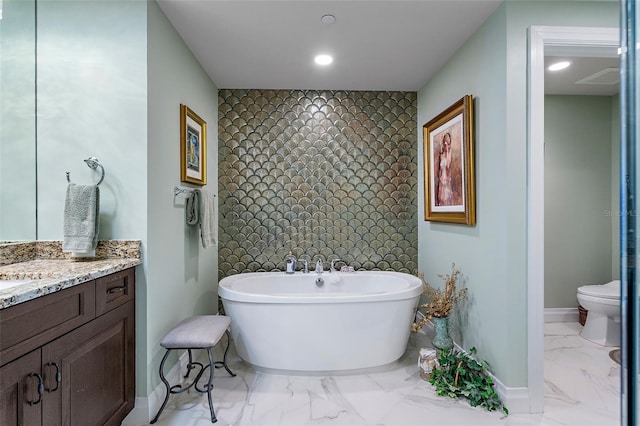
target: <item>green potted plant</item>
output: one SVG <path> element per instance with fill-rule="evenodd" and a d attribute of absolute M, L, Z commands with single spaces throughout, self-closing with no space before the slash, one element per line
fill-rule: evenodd
<path fill-rule="evenodd" d="M 494 384 L 486 361 L 478 362 L 471 356 L 477 352 L 474 346 L 467 353 L 455 350 L 438 350 L 438 361 L 430 376 L 429 382 L 435 386 L 437 395 L 450 397 L 455 399 L 460 398 L 466 398 L 473 407 L 480 406 L 489 411 L 501 409 L 505 415 L 509 414 L 508 409 L 504 406 L 494 388 Z"/>

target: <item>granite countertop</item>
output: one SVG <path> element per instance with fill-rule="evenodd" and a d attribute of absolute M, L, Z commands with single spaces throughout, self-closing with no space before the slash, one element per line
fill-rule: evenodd
<path fill-rule="evenodd" d="M 68 260 L 34 260 L 0 267 L 0 280 L 27 280 L 27 282 L 4 289 L 0 287 L 0 309 L 14 305 L 49 294 L 98 278 L 136 266 L 142 263 L 140 259 L 102 259 L 100 260 L 79 262 Z"/>
<path fill-rule="evenodd" d="M 79 260 L 64 258 L 36 258 L 0 266 L 0 309 L 6 308 L 89 281 L 142 264 L 138 251 L 134 251 L 123 255 L 104 258 L 100 257 L 89 260 Z M 22 281 L 14 285 L 6 280 L 17 280 Z"/>

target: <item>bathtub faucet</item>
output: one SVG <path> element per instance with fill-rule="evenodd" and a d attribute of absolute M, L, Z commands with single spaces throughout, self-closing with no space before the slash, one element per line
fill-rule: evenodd
<path fill-rule="evenodd" d="M 332 259 L 331 262 L 330 268 L 330 272 L 336 272 L 335 265 L 335 263 L 343 261 L 339 258 L 337 259 Z"/>
<path fill-rule="evenodd" d="M 323 270 L 323 264 L 322 259 L 318 259 L 318 260 L 316 263 L 316 267 L 315 272 L 319 274 L 322 274 Z"/>

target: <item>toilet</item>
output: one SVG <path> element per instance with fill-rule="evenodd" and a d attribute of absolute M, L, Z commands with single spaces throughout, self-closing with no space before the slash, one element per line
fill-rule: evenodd
<path fill-rule="evenodd" d="M 620 280 L 615 280 L 606 284 L 600 285 L 588 285 L 582 286 L 577 289 L 577 297 L 579 304 L 588 311 L 586 322 L 580 334 L 584 338 L 602 346 L 620 346 L 621 337 L 620 318 Z"/>

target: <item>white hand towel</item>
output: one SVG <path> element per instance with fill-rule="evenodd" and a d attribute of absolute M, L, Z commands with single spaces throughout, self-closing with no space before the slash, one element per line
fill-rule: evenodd
<path fill-rule="evenodd" d="M 98 240 L 99 218 L 99 188 L 95 185 L 79 185 L 71 183 L 68 186 L 65 200 L 64 215 L 64 226 L 63 224 L 64 238 L 62 248 L 64 252 L 75 252 L 86 253 L 95 250 Z"/>

